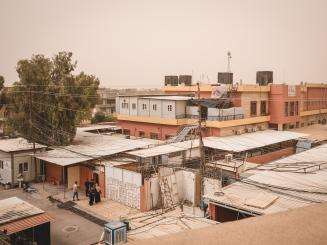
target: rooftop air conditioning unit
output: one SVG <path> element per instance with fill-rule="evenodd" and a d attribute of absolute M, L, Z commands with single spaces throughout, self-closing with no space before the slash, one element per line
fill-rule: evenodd
<path fill-rule="evenodd" d="M 233 155 L 231 154 L 226 154 L 225 157 L 225 161 L 227 164 L 231 162 L 233 157 Z"/>
<path fill-rule="evenodd" d="M 106 224 L 105 223 L 104 232 L 104 243 L 107 245 L 115 245 L 122 244 L 127 242 L 127 237 L 126 224 L 122 222 L 118 221 L 112 221 Z"/>

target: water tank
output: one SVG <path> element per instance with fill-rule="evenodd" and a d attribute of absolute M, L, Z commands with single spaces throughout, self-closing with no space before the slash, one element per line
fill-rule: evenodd
<path fill-rule="evenodd" d="M 190 75 L 180 75 L 179 78 L 179 84 L 185 84 L 187 86 L 191 86 L 192 82 L 192 76 Z"/>
<path fill-rule="evenodd" d="M 273 71 L 257 71 L 256 76 L 256 83 L 260 85 L 268 85 L 269 83 L 273 83 Z"/>
<path fill-rule="evenodd" d="M 104 243 L 107 245 L 113 245 L 122 244 L 127 242 L 127 237 L 126 224 L 122 222 L 118 221 L 112 221 L 106 224 L 105 223 L 104 232 Z"/>
<path fill-rule="evenodd" d="M 233 73 L 227 72 L 219 72 L 218 75 L 218 83 L 223 84 L 232 84 L 233 82 Z"/>
<path fill-rule="evenodd" d="M 170 75 L 169 76 L 165 76 L 165 86 L 178 86 L 178 76 Z"/>

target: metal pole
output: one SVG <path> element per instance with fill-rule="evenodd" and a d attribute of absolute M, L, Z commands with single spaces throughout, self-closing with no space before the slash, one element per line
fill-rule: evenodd
<path fill-rule="evenodd" d="M 200 157 L 201 171 L 201 175 L 200 173 L 201 179 L 201 200 L 204 194 L 204 183 L 205 165 L 205 161 L 204 146 L 202 136 L 202 128 L 201 107 L 200 101 L 199 101 L 198 102 L 198 127 L 199 145 Z M 198 100 L 201 100 L 200 99 L 200 85 L 201 84 L 197 83 L 197 94 Z M 205 120 L 204 118 L 203 120 Z"/>

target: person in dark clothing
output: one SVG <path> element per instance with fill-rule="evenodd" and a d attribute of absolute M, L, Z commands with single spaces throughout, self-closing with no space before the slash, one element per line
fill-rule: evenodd
<path fill-rule="evenodd" d="M 95 203 L 97 203 L 101 201 L 101 191 L 100 187 L 96 182 L 95 189 Z"/>
<path fill-rule="evenodd" d="M 89 193 L 89 204 L 91 207 L 94 203 L 95 195 L 95 191 L 94 187 L 91 187 Z"/>
<path fill-rule="evenodd" d="M 87 179 L 84 184 L 85 184 L 85 191 L 87 197 L 89 195 L 90 187 L 90 181 Z"/>
<path fill-rule="evenodd" d="M 95 185 L 93 178 L 92 180 L 91 178 L 90 185 L 90 190 L 93 186 L 94 189 Z"/>

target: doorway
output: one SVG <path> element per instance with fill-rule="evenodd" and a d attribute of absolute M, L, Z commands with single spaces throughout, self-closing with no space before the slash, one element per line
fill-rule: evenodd
<path fill-rule="evenodd" d="M 93 173 L 93 177 L 94 183 L 98 183 L 99 185 L 99 177 L 98 173 Z"/>

